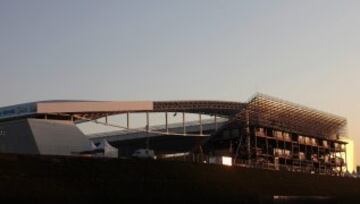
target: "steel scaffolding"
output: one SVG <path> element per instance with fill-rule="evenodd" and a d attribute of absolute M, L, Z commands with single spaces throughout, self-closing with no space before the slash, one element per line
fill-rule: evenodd
<path fill-rule="evenodd" d="M 235 165 L 243 165 L 263 168 L 280 169 L 313 173 L 326 174 L 342 174 L 347 170 L 346 159 L 346 142 L 341 141 L 341 137 L 346 136 L 346 119 L 332 114 L 323 112 L 262 94 L 258 94 L 248 102 L 246 106 L 231 120 L 211 137 L 204 146 L 212 155 L 222 155 L 233 156 Z M 236 148 L 232 148 L 235 144 Z"/>

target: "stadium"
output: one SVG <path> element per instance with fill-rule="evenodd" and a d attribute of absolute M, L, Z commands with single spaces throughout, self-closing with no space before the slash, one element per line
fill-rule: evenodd
<path fill-rule="evenodd" d="M 350 152 L 347 146 L 346 118 L 320 111 L 300 105 L 262 94 L 257 94 L 247 102 L 209 101 L 141 101 L 130 102 L 78 101 L 42 101 L 5 107 L 0 109 L 0 152 L 5 153 L 55 155 L 89 156 L 100 149 L 106 152 L 106 148 L 113 150 L 112 157 L 129 158 L 138 149 L 150 149 L 154 151 L 159 159 L 178 159 L 194 162 L 221 164 L 278 170 L 296 171 L 316 174 L 341 175 L 348 171 L 347 164 Z M 84 134 L 77 125 L 89 122 L 119 129 L 111 132 L 92 134 Z M 142 114 L 144 118 L 144 124 L 133 128 L 130 119 L 133 114 Z M 125 116 L 125 124 L 110 122 L 110 118 L 117 115 Z M 155 114 L 162 116 L 156 119 L 162 125 L 152 125 L 151 117 Z M 170 123 L 170 117 L 180 114 L 180 120 L 175 123 Z M 189 115 L 193 116 L 191 120 L 187 120 Z"/>

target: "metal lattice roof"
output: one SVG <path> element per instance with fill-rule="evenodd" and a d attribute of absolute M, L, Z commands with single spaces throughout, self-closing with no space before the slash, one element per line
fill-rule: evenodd
<path fill-rule="evenodd" d="M 262 94 L 258 94 L 248 102 L 247 107 L 237 115 L 237 119 L 244 120 L 248 117 L 250 125 L 263 126 L 287 131 L 304 135 L 322 138 L 338 139 L 338 138 L 346 133 L 346 126 L 347 122 L 345 118 L 332 114 L 324 112 L 300 105 L 276 98 Z"/>
<path fill-rule="evenodd" d="M 164 101 L 154 102 L 154 112 L 171 111 L 175 112 L 180 111 L 192 113 L 201 113 L 213 115 L 217 115 L 229 117 L 233 117 L 243 109 L 246 105 L 246 103 L 233 102 L 227 101 L 208 101 L 202 100 L 204 101 L 189 100 L 191 101 Z"/>

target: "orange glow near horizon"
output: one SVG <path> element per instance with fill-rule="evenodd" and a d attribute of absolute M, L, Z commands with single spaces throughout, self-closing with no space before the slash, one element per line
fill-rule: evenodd
<path fill-rule="evenodd" d="M 348 143 L 346 146 L 346 158 L 344 158 L 345 156 L 344 154 L 342 159 L 346 159 L 347 166 L 348 171 L 351 173 L 355 170 L 355 166 L 354 153 L 354 141 L 352 139 L 348 138 L 341 138 L 341 140 Z"/>

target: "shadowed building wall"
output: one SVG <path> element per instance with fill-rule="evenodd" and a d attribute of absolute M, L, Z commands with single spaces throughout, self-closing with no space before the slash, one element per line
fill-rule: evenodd
<path fill-rule="evenodd" d="M 70 121 L 45 120 L 37 119 L 24 119 L 22 120 L 10 121 L 1 123 L 0 128 L 2 130 L 2 134 L 0 137 L 0 151 L 4 153 L 15 153 L 38 154 L 61 155 L 69 155 L 73 152 L 77 152 L 90 149 L 90 142 L 82 132 Z"/>

